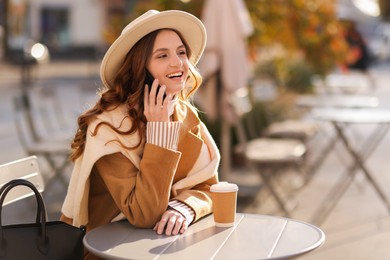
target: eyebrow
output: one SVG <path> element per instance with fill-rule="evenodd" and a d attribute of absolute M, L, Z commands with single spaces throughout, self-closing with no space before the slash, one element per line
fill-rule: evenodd
<path fill-rule="evenodd" d="M 160 49 L 156 49 L 153 53 L 164 51 L 167 51 L 169 49 L 167 48 L 158 48 Z M 178 45 L 177 49 L 185 48 L 184 44 L 183 44 L 179 46 Z"/>

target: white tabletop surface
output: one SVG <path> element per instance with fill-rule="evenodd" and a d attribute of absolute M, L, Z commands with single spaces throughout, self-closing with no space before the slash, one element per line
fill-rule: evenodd
<path fill-rule="evenodd" d="M 316 107 L 329 107 L 350 108 L 363 108 L 376 107 L 379 105 L 379 101 L 377 97 L 373 96 L 363 95 L 349 95 L 331 94 L 326 95 L 301 95 L 297 97 L 296 102 L 297 106 L 313 108 Z"/>
<path fill-rule="evenodd" d="M 339 89 L 347 93 L 355 93 L 358 91 L 369 90 L 372 86 L 372 79 L 367 74 L 359 72 L 353 72 L 349 71 L 348 73 L 332 73 L 325 77 L 325 84 L 328 89 Z"/>
<path fill-rule="evenodd" d="M 175 236 L 158 235 L 152 229 L 139 229 L 132 226 L 126 221 L 114 222 L 95 229 L 87 233 L 84 239 L 84 245 L 90 252 L 107 259 L 284 259 L 307 253 L 321 246 L 325 240 L 325 235 L 322 230 L 310 224 L 292 219 L 262 215 L 242 214 L 237 214 L 235 227 L 225 228 L 215 227 L 212 214 L 190 226 L 184 234 Z"/>
<path fill-rule="evenodd" d="M 390 109 L 348 109 L 326 108 L 312 110 L 311 114 L 314 118 L 327 121 L 342 123 L 348 123 L 369 124 L 385 124 L 390 123 Z"/>

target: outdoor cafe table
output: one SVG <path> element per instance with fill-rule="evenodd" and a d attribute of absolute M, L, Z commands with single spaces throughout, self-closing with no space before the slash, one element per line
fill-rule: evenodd
<path fill-rule="evenodd" d="M 296 100 L 295 103 L 298 107 L 311 110 L 321 108 L 333 108 L 356 109 L 363 109 L 374 108 L 378 107 L 379 103 L 379 99 L 377 97 L 370 95 L 357 95 L 335 94 L 318 94 L 314 95 L 299 95 Z M 319 156 L 309 169 L 311 175 L 310 177 L 314 176 L 314 175 L 320 167 L 334 147 L 337 141 L 338 137 L 336 136 L 331 136 L 329 140 L 325 146 L 319 149 Z M 325 133 L 323 130 L 322 132 L 324 135 Z M 323 127 L 320 129 L 324 129 Z"/>
<path fill-rule="evenodd" d="M 223 228 L 215 226 L 212 214 L 189 226 L 188 230 L 184 234 L 173 236 L 158 235 L 151 229 L 140 229 L 130 225 L 128 221 L 113 222 L 102 226 L 88 232 L 84 238 L 84 246 L 92 253 L 106 259 L 287 259 L 307 253 L 321 246 L 325 240 L 325 235 L 322 230 L 313 225 L 292 219 L 265 215 L 243 214 L 238 213 L 234 227 Z"/>
<path fill-rule="evenodd" d="M 326 94 L 320 95 L 299 95 L 296 100 L 296 105 L 299 107 L 312 108 L 325 107 L 348 108 L 373 108 L 379 106 L 379 101 L 377 97 L 368 95 L 353 95 L 331 94 Z"/>
<path fill-rule="evenodd" d="M 367 180 L 372 186 L 386 208 L 390 211 L 390 203 L 385 194 L 365 164 L 365 162 L 374 151 L 383 139 L 390 128 L 390 109 L 381 109 L 377 108 L 365 109 L 348 109 L 325 108 L 313 110 L 311 114 L 315 119 L 326 121 L 331 123 L 336 131 L 338 139 L 344 144 L 344 146 L 353 159 L 353 163 L 348 166 L 346 175 L 337 182 L 326 197 L 322 206 L 315 215 L 312 222 L 319 225 L 329 214 L 352 182 L 356 174 L 359 169 L 363 172 Z M 373 125 L 373 129 L 366 139 L 362 138 L 358 138 L 352 139 L 352 136 L 347 134 L 347 130 L 355 125 Z M 356 142 L 360 143 L 358 147 Z"/>
<path fill-rule="evenodd" d="M 373 78 L 369 74 L 360 72 L 354 72 L 350 71 L 350 73 L 332 73 L 326 76 L 324 84 L 325 84 L 325 91 L 330 92 L 335 92 L 339 93 L 340 92 L 349 94 L 353 94 L 359 92 L 367 92 L 372 91 L 374 85 Z"/>

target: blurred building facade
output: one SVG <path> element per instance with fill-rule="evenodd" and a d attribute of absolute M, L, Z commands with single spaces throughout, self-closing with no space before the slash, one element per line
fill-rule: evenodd
<path fill-rule="evenodd" d="M 137 1 L 133 0 L 85 0 L 81 1 L 77 0 L 0 0 L 0 39 L 2 36 L 2 45 L 3 54 L 11 54 L 17 52 L 23 49 L 27 41 L 31 40 L 45 44 L 50 51 L 53 58 L 93 58 L 96 53 L 107 45 L 107 41 L 104 36 L 104 30 L 110 27 L 111 23 L 115 22 L 116 17 L 126 15 Z"/>
<path fill-rule="evenodd" d="M 0 0 L 0 60 L 5 56 L 21 50 L 29 39 L 45 44 L 48 48 L 52 58 L 69 58 L 78 59 L 93 58 L 102 53 L 118 34 L 118 28 L 123 28 L 122 21 L 127 20 L 134 7 L 140 0 L 24 0 Z M 377 56 L 382 56 L 386 58 L 390 56 L 389 40 L 390 34 L 390 23 L 380 23 L 381 20 L 390 21 L 389 0 L 379 0 L 383 17 L 371 17 L 364 14 L 356 8 L 354 2 L 358 0 L 337 0 L 339 18 L 351 18 L 356 21 L 359 28 L 365 37 L 369 39 L 369 44 Z M 141 0 L 146 2 L 152 0 Z"/>

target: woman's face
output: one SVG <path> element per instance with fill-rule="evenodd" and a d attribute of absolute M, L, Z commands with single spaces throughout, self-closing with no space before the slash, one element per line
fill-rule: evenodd
<path fill-rule="evenodd" d="M 170 94 L 175 95 L 184 88 L 189 70 L 189 62 L 186 49 L 183 43 L 177 33 L 171 30 L 161 30 L 158 34 L 155 40 L 151 57 L 149 63 L 147 64 L 147 68 L 154 78 L 158 79 L 160 84 L 166 86 L 166 94 Z"/>

